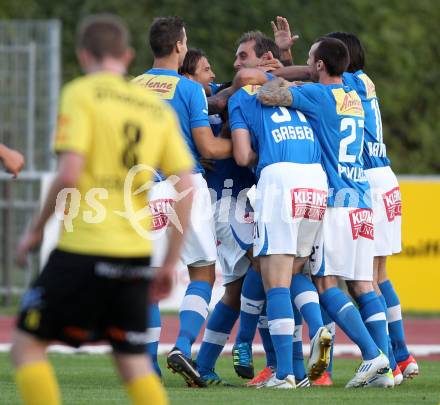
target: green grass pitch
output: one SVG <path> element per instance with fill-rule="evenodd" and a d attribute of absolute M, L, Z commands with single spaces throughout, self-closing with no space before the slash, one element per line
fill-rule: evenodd
<path fill-rule="evenodd" d="M 352 377 L 357 364 L 355 360 L 335 359 L 335 387 L 317 387 L 292 391 L 276 390 L 259 390 L 247 388 L 230 388 L 214 387 L 206 389 L 187 389 L 181 377 L 170 373 L 164 366 L 164 360 L 162 356 L 161 363 L 164 379 L 172 404 L 206 405 L 211 404 L 266 404 L 285 404 L 289 403 L 323 405 L 343 404 L 405 405 L 421 404 L 438 405 L 440 400 L 440 361 L 419 361 L 421 376 L 394 389 L 368 389 L 346 390 L 343 385 Z M 94 404 L 128 404 L 128 400 L 113 369 L 111 361 L 108 356 L 98 355 L 58 355 L 49 356 L 55 366 L 63 397 L 63 404 L 87 405 Z M 7 354 L 0 354 L 0 405 L 19 404 L 12 376 Z M 228 355 L 220 359 L 217 368 L 218 373 L 230 382 L 238 386 L 245 382 L 236 376 L 232 368 L 232 360 Z M 257 370 L 263 365 L 263 358 L 259 357 L 255 358 Z"/>

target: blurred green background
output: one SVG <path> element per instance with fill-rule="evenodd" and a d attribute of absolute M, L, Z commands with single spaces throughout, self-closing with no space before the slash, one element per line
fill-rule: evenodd
<path fill-rule="evenodd" d="M 149 0 L 128 1 L 124 0 L 18 0 L 0 2 L 0 19 L 60 19 L 62 23 L 62 58 L 63 80 L 67 81 L 79 74 L 74 51 L 75 30 L 78 22 L 84 15 L 104 11 L 118 14 L 128 23 L 133 37 L 133 45 L 137 53 L 136 59 L 129 72 L 135 76 L 151 65 L 152 56 L 147 45 L 147 34 L 150 23 L 155 16 L 168 15 L 180 15 L 185 19 L 190 46 L 202 48 L 206 51 L 219 81 L 231 80 L 233 72 L 232 66 L 238 37 L 245 31 L 258 29 L 272 36 L 270 20 L 279 15 L 287 17 L 294 32 L 301 36 L 294 49 L 295 64 L 305 63 L 311 42 L 323 34 L 334 30 L 350 31 L 359 35 L 367 51 L 367 71 L 375 83 L 381 102 L 385 139 L 394 170 L 398 173 L 425 174 L 440 173 L 440 144 L 437 139 L 440 132 L 440 67 L 440 43 L 438 39 L 440 15 L 440 3 L 436 0 L 340 0 L 336 1 L 318 0 L 256 0 L 252 1 L 172 0 L 153 1 Z"/>

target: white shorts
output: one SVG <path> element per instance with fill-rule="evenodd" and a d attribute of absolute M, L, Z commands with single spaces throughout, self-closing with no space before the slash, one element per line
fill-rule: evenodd
<path fill-rule="evenodd" d="M 373 215 L 371 209 L 358 209 L 350 207 L 327 207 L 323 221 L 323 225 L 318 234 L 314 247 L 314 251 L 310 258 L 311 273 L 315 276 L 338 276 L 346 280 L 367 281 L 373 281 L 374 238 Z"/>
<path fill-rule="evenodd" d="M 215 263 L 217 255 L 216 250 L 216 243 L 213 214 L 211 204 L 211 199 L 207 185 L 205 180 L 201 174 L 192 174 L 192 178 L 194 190 L 194 198 L 190 220 L 181 255 L 181 260 L 185 266 L 192 265 L 200 266 Z M 166 180 L 153 186 L 149 195 L 149 203 L 153 216 L 153 228 L 152 232 L 153 246 L 153 251 L 151 262 L 153 267 L 161 267 L 168 247 L 169 218 L 170 208 L 176 197 L 176 191 L 170 182 Z"/>
<path fill-rule="evenodd" d="M 253 231 L 254 225 L 252 212 L 246 198 L 241 198 L 237 201 L 234 197 L 227 197 L 217 201 L 215 205 L 215 222 L 217 241 L 217 249 L 218 257 L 222 270 L 222 275 L 224 286 L 239 279 L 245 275 L 251 263 L 247 255 L 248 250 L 252 248 L 253 244 Z"/>
<path fill-rule="evenodd" d="M 322 224 L 322 220 L 326 208 L 328 191 L 327 178 L 320 164 L 300 164 L 283 162 L 269 165 L 262 170 L 257 186 L 255 207 L 254 256 L 262 256 L 276 254 L 288 254 L 300 257 L 306 257 L 310 255 L 316 235 Z"/>
<path fill-rule="evenodd" d="M 370 169 L 365 171 L 366 176 L 370 184 L 372 201 L 374 230 L 375 235 L 374 246 L 374 256 L 387 256 L 398 253 L 402 250 L 401 239 L 401 222 L 402 214 L 401 195 L 399 185 L 396 177 L 391 168 L 389 166 Z"/>

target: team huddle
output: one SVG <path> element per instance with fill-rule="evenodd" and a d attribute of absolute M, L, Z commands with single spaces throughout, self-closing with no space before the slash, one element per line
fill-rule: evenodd
<path fill-rule="evenodd" d="M 156 375 L 161 376 L 157 355 L 161 326 L 158 302 L 168 294 L 173 271 L 178 259 L 187 267 L 190 281 L 179 310 L 179 333 L 173 349 L 167 355 L 167 367 L 182 376 L 188 386 L 230 385 L 215 372 L 215 365 L 236 322 L 240 322 L 232 353 L 234 369 L 249 387 L 290 389 L 331 384 L 335 323 L 359 347 L 363 360 L 346 387 L 393 387 L 418 374 L 418 365 L 406 346 L 399 300 L 386 273 L 386 257 L 401 251 L 401 203 L 399 186 L 386 154 L 379 103 L 372 80 L 364 73 L 365 55 L 360 41 L 354 34 L 336 32 L 320 37 L 311 45 L 307 65 L 293 65 L 291 49 L 298 38 L 292 35 L 287 20 L 279 16 L 273 24 L 274 40 L 257 31 L 246 32 L 239 40 L 234 67 L 237 73 L 231 82 L 218 85 L 206 54 L 197 49 L 188 49 L 184 22 L 178 17 L 157 17 L 150 26 L 149 41 L 154 57 L 153 66 L 128 83 L 121 76 L 132 57 L 125 27 L 113 17 L 103 16 L 88 21 L 81 30 L 78 56 L 86 76 L 71 83 L 64 90 L 55 148 L 60 155 L 59 173 L 41 214 L 37 216 L 18 247 L 20 261 L 41 241 L 43 227 L 62 188 L 77 186 L 82 192 L 96 184 L 112 184 L 103 204 L 109 209 L 123 206 L 122 178 L 136 165 L 147 165 L 157 170 L 154 178 L 145 172 L 136 181 L 133 190 L 151 180 L 155 182 L 148 195 L 152 242 L 141 237 L 123 217 L 109 213 L 101 224 L 88 223 L 84 216 L 74 220 L 74 232 L 64 231 L 44 270 L 24 297 L 12 352 L 19 390 L 27 403 L 33 403 L 32 390 L 36 375 L 43 375 L 41 389 L 47 400 L 60 397 L 44 351 L 49 341 L 56 339 L 77 346 L 91 340 L 106 339 L 113 346 L 115 361 L 133 403 L 165 403 L 166 397 L 143 354 L 147 351 Z M 225 293 L 207 318 L 217 260 L 221 266 Z M 266 367 L 256 374 L 253 366 L 252 345 L 258 328 L 266 355 Z M 309 326 L 310 356 L 304 364 L 302 334 L 303 321 Z M 197 359 L 191 359 L 192 346 L 208 318 Z M 135 207 L 141 210 L 145 195 L 135 192 Z M 101 305 L 89 310 L 97 292 Z M 148 304 L 144 289 L 150 285 Z M 339 287 L 345 282 L 348 294 Z M 81 200 L 80 213 L 87 208 Z"/>
<path fill-rule="evenodd" d="M 188 267 L 191 281 L 180 309 L 180 331 L 175 347 L 167 356 L 168 367 L 182 375 L 188 385 L 205 387 L 210 384 L 227 384 L 215 372 L 215 364 L 236 321 L 240 318 L 240 326 L 233 352 L 234 367 L 240 377 L 251 379 L 247 386 L 286 388 L 309 386 L 311 382 L 331 384 L 329 368 L 335 321 L 362 351 L 363 362 L 347 387 L 374 386 L 390 387 L 402 382 L 401 366 L 406 378 L 417 373 L 417 365 L 402 342 L 391 345 L 387 327 L 387 315 L 391 323 L 401 320 L 392 286 L 386 278 L 385 257 L 401 251 L 401 208 L 399 187 L 386 155 L 379 106 L 373 83 L 363 71 L 364 55 L 358 39 L 353 34 L 333 33 L 321 38 L 312 45 L 307 66 L 284 66 L 277 61 L 291 49 L 280 49 L 276 42 L 258 32 L 248 32 L 240 38 L 234 67 L 238 72 L 229 88 L 231 94 L 227 109 L 199 120 L 203 99 L 197 107 L 194 100 L 203 93 L 199 85 L 183 99 L 184 90 L 191 80 L 200 82 L 207 96 L 210 112 L 216 108 L 215 94 L 222 94 L 206 56 L 201 51 L 190 49 L 179 64 L 180 80 L 171 91 L 160 93 L 177 111 L 186 140 L 197 162 L 197 189 L 214 189 L 213 224 L 206 220 L 210 200 L 193 210 L 182 259 Z M 216 240 L 226 293 L 209 318 L 201 347 L 195 362 L 191 358 L 191 348 L 207 316 L 213 279 Z M 154 90 L 178 77 L 175 71 L 152 69 L 133 81 Z M 267 356 L 267 367 L 255 378 L 252 362 L 252 342 L 258 326 Z M 160 329 L 158 305 L 151 308 L 149 349 L 158 373 L 157 351 Z M 170 33 L 170 25 L 180 24 L 180 39 L 186 40 L 182 21 L 164 18 L 156 20 L 150 31 L 150 38 Z M 209 124 L 219 146 L 208 150 L 193 129 Z M 303 318 L 309 327 L 311 351 L 306 370 L 303 363 L 301 329 Z M 150 202 L 173 199 L 172 190 L 159 183 L 150 194 Z M 280 17 L 273 24 L 276 39 L 292 38 L 286 20 Z M 345 280 L 358 309 L 338 286 L 337 279 Z M 291 83 L 274 76 L 298 80 L 308 79 L 315 83 Z M 225 159 L 228 148 L 229 131 L 233 158 Z M 180 113 L 184 103 L 188 106 L 190 118 Z M 201 158 L 215 160 L 206 166 Z M 255 185 L 254 193 L 246 193 Z"/>

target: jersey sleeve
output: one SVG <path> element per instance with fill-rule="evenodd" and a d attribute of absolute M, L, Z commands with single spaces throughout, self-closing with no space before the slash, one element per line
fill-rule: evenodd
<path fill-rule="evenodd" d="M 168 111 L 164 120 L 164 134 L 163 139 L 165 139 L 165 143 L 159 163 L 159 169 L 167 176 L 191 171 L 194 167 L 194 161 L 190 152 L 185 142 L 176 116 L 174 112 Z"/>
<path fill-rule="evenodd" d="M 85 155 L 89 149 L 91 137 L 91 113 L 87 104 L 87 98 L 77 86 L 68 85 L 63 91 L 61 98 L 61 102 L 57 128 L 55 137 L 54 150 L 58 152 L 70 151 Z"/>
<path fill-rule="evenodd" d="M 241 104 L 242 98 L 240 93 L 244 90 L 238 90 L 233 96 L 229 98 L 228 105 L 229 123 L 231 131 L 238 129 L 245 129 L 249 130 L 248 126 L 241 110 Z"/>
<path fill-rule="evenodd" d="M 210 127 L 208 116 L 208 106 L 205 92 L 202 86 L 198 83 L 192 82 L 193 86 L 192 93 L 190 101 L 190 125 L 191 129 L 201 127 Z"/>
<path fill-rule="evenodd" d="M 211 91 L 211 95 L 213 95 L 217 94 L 218 90 L 221 86 L 222 85 L 214 82 L 210 82 L 212 83 L 209 83 L 209 86 Z"/>
<path fill-rule="evenodd" d="M 322 99 L 322 91 L 314 84 L 304 84 L 306 85 L 296 86 L 290 87 L 289 89 L 293 97 L 293 101 L 291 107 L 308 113 L 314 113 L 318 111 L 320 107 L 320 103 Z"/>

